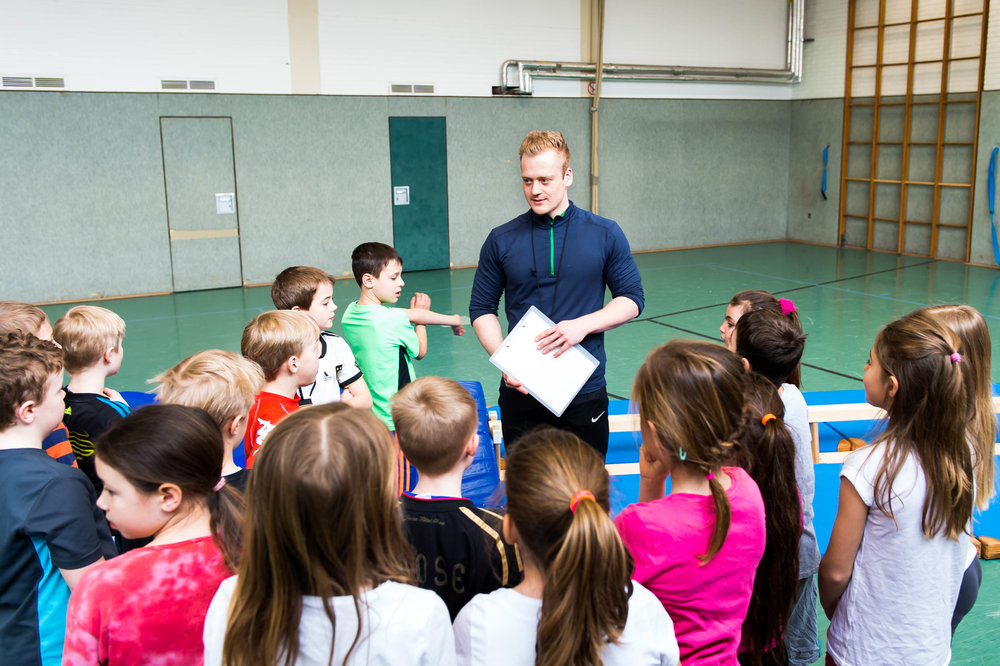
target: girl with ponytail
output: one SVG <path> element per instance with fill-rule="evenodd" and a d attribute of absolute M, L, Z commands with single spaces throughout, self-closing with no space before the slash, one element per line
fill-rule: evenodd
<path fill-rule="evenodd" d="M 83 576 L 70 599 L 63 663 L 69 666 L 100 663 L 112 665 L 149 663 L 200 664 L 203 650 L 201 638 L 205 615 L 220 582 L 231 575 L 241 548 L 242 496 L 222 481 L 223 445 L 220 429 L 204 410 L 176 405 L 149 405 L 117 422 L 96 443 L 96 470 L 105 485 L 96 505 L 105 511 L 109 524 L 128 539 L 153 538 L 149 544 L 108 561 Z"/>
<path fill-rule="evenodd" d="M 632 562 L 609 516 L 609 478 L 600 456 L 574 434 L 549 428 L 528 433 L 510 455 L 506 466 L 507 513 L 502 524 L 506 541 L 517 545 L 524 562 L 524 581 L 516 587 L 475 596 L 458 614 L 454 627 L 458 663 L 480 665 L 533 664 L 537 666 L 668 665 L 678 664 L 678 649 L 671 620 L 654 595 L 632 579 Z"/>
<path fill-rule="evenodd" d="M 795 478 L 795 448 L 791 433 L 784 421 L 784 404 L 773 383 L 761 374 L 751 371 L 746 378 L 744 421 L 737 437 L 740 444 L 733 462 L 746 470 L 759 487 L 765 507 L 766 544 L 763 556 L 757 568 L 750 605 L 742 629 L 742 642 L 738 656 L 741 664 L 779 664 L 789 662 L 782 634 L 789 624 L 798 584 L 799 551 L 798 544 L 803 528 L 802 502 Z"/>
<path fill-rule="evenodd" d="M 830 621 L 826 659 L 833 663 L 946 663 L 950 660 L 951 620 L 964 570 L 975 494 L 973 446 L 969 436 L 970 398 L 966 393 L 967 363 L 954 332 L 925 311 L 916 311 L 884 327 L 877 335 L 865 367 L 864 382 L 867 402 L 886 411 L 888 422 L 872 444 L 850 454 L 843 464 L 838 512 L 819 572 L 820 599 Z"/>
<path fill-rule="evenodd" d="M 682 661 L 687 664 L 734 664 L 753 587 L 754 574 L 765 548 L 765 514 L 761 493 L 752 478 L 741 468 L 722 466 L 731 458 L 743 415 L 745 374 L 741 361 L 725 348 L 706 342 L 672 340 L 651 352 L 635 378 L 632 399 L 638 406 L 641 434 L 639 503 L 628 506 L 614 521 L 635 562 L 635 579 L 653 591 L 674 621 Z M 665 495 L 667 477 L 671 479 L 670 493 Z"/>

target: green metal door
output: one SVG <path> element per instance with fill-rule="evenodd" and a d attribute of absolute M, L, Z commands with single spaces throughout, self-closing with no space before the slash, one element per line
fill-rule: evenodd
<path fill-rule="evenodd" d="M 450 267 L 445 117 L 390 117 L 389 121 L 394 244 L 404 259 L 404 269 L 408 271 L 446 268 Z"/>

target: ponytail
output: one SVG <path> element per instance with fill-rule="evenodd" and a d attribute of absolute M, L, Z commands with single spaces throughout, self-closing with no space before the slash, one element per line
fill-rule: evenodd
<path fill-rule="evenodd" d="M 508 515 L 518 533 L 523 554 L 541 570 L 545 579 L 536 643 L 536 666 L 558 666 L 564 664 L 600 664 L 602 646 L 620 640 L 628 615 L 628 602 L 633 590 L 631 579 L 634 565 L 609 515 L 609 478 L 600 457 L 574 434 L 551 429 L 528 433 L 509 458 L 507 468 Z"/>
<path fill-rule="evenodd" d="M 802 517 L 801 502 L 795 476 L 795 449 L 790 430 L 784 421 L 784 405 L 772 382 L 759 373 L 750 372 L 746 381 L 746 402 L 742 426 L 737 434 L 740 454 L 737 462 L 757 484 L 764 502 L 766 536 L 764 553 L 756 571 L 753 589 L 742 632 L 744 646 L 749 652 L 752 660 L 758 663 L 766 650 L 778 650 L 775 656 L 783 654 L 782 632 L 789 622 L 798 582 L 799 560 L 798 542 L 802 533 Z"/>
<path fill-rule="evenodd" d="M 709 563 L 721 549 L 727 537 L 731 522 L 731 508 L 728 496 L 718 479 L 714 478 L 714 473 L 710 472 L 706 475 L 708 479 L 713 501 L 715 513 L 715 523 L 707 552 L 697 557 L 704 564 Z"/>
<path fill-rule="evenodd" d="M 632 592 L 631 574 L 632 570 L 626 550 L 606 510 L 592 500 L 583 500 L 570 519 L 569 527 L 546 570 L 546 578 L 537 633 L 536 666 L 554 666 L 567 663 L 600 664 L 600 647 L 609 642 L 617 642 L 624 629 L 628 613 L 628 600 Z"/>
<path fill-rule="evenodd" d="M 243 530 L 243 517 L 245 509 L 244 495 L 229 485 L 225 485 L 216 491 L 214 490 L 208 495 L 207 504 L 210 516 L 210 527 L 213 538 L 223 555 L 227 566 L 233 571 L 237 569 L 242 548 Z"/>

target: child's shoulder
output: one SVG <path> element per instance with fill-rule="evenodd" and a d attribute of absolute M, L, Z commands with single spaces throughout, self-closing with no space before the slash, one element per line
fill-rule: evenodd
<path fill-rule="evenodd" d="M 58 462 L 40 448 L 18 448 L 14 449 L 0 450 L 0 478 L 7 478 L 13 481 L 36 480 L 47 483 L 51 480 L 88 483 L 87 477 L 77 468 Z"/>
<path fill-rule="evenodd" d="M 469 499 L 461 497 L 437 497 L 433 498 L 419 497 L 404 493 L 401 497 L 401 505 L 405 514 L 416 516 L 423 514 L 429 515 L 448 516 L 454 519 L 474 526 L 478 529 L 488 528 L 497 529 L 502 525 L 502 518 L 501 514 L 478 507 Z"/>
<path fill-rule="evenodd" d="M 354 355 L 347 341 L 341 336 L 330 331 L 322 331 L 320 336 L 321 346 L 320 358 L 321 362 L 326 361 L 338 361 L 349 362 L 354 360 Z"/>
<path fill-rule="evenodd" d="M 405 309 L 393 307 L 385 304 L 371 305 L 352 301 L 346 308 L 341 320 L 343 327 L 345 323 L 357 325 L 369 324 L 373 325 L 401 319 L 408 321 L 408 316 Z"/>
<path fill-rule="evenodd" d="M 84 473 L 78 469 L 58 462 L 42 450 L 32 449 L 0 450 L 0 506 L 4 507 L 4 514 L 16 523 L 32 524 L 34 530 L 42 532 L 63 527 L 67 517 L 75 517 L 82 520 L 91 516 L 93 505 L 97 498 L 92 485 Z"/>
<path fill-rule="evenodd" d="M 72 392 L 68 387 L 64 387 L 65 394 L 64 401 L 66 407 L 65 414 L 72 417 L 85 418 L 90 417 L 108 419 L 125 418 L 131 411 L 129 404 L 114 400 L 104 395 L 92 393 L 80 393 Z"/>

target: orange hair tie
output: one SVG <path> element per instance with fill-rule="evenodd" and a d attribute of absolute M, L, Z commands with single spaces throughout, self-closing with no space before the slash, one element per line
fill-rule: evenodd
<path fill-rule="evenodd" d="M 571 498 L 569 506 L 572 513 L 575 514 L 578 504 L 585 499 L 587 499 L 596 502 L 596 498 L 592 492 L 588 490 L 582 490 L 575 493 Z"/>
<path fill-rule="evenodd" d="M 774 414 L 768 413 L 763 417 L 761 421 L 762 425 L 766 427 L 769 421 L 774 420 L 777 418 Z"/>

